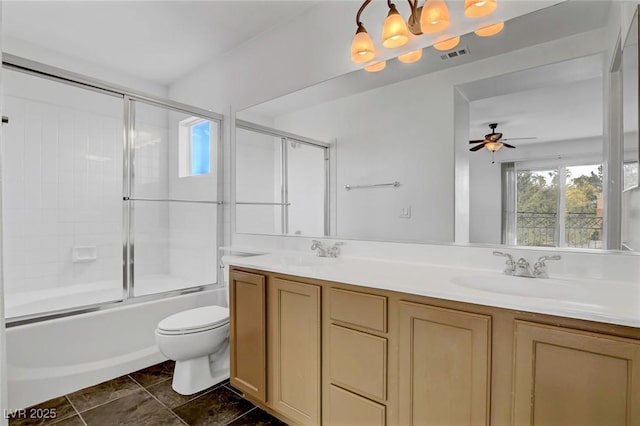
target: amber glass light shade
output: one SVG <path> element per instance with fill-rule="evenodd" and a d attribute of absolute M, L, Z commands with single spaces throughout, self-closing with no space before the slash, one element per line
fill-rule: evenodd
<path fill-rule="evenodd" d="M 503 144 L 500 142 L 489 142 L 484 145 L 488 150 L 492 152 L 496 152 L 502 148 Z"/>
<path fill-rule="evenodd" d="M 495 10 L 498 6 L 498 0 L 464 0 L 464 13 L 466 17 L 473 18 L 479 18 L 483 16 L 486 16 Z"/>
<path fill-rule="evenodd" d="M 381 61 L 365 66 L 365 68 L 364 69 L 369 72 L 377 72 L 383 70 L 386 66 L 386 61 Z"/>
<path fill-rule="evenodd" d="M 501 32 L 504 27 L 504 23 L 503 22 L 491 25 L 479 29 L 475 31 L 475 34 L 481 37 L 487 37 L 492 36 Z"/>
<path fill-rule="evenodd" d="M 409 39 L 409 30 L 403 17 L 398 12 L 394 4 L 392 4 L 383 26 L 382 39 L 383 46 L 387 48 L 397 48 L 406 44 Z"/>
<path fill-rule="evenodd" d="M 457 37 L 450 38 L 440 42 L 435 43 L 433 46 L 436 49 L 441 51 L 445 51 L 450 50 L 454 48 L 458 45 L 460 41 L 460 36 L 455 36 Z"/>
<path fill-rule="evenodd" d="M 422 57 L 422 49 L 418 49 L 418 50 L 408 52 L 408 53 L 398 56 L 398 60 L 403 63 L 413 63 L 419 61 Z"/>
<path fill-rule="evenodd" d="M 467 17 L 475 18 L 482 17 L 488 15 L 494 11 L 497 7 L 497 0 L 465 0 L 464 12 Z"/>
<path fill-rule="evenodd" d="M 433 34 L 444 30 L 449 27 L 450 21 L 449 10 L 444 0 L 426 0 L 421 13 L 421 17 L 420 21 L 422 32 L 426 34 Z"/>
<path fill-rule="evenodd" d="M 359 25 L 351 45 L 351 59 L 357 63 L 367 62 L 375 57 L 375 50 L 372 38 L 369 35 L 363 25 Z"/>

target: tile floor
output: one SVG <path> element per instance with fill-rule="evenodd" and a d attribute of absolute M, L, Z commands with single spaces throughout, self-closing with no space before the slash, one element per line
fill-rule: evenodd
<path fill-rule="evenodd" d="M 232 388 L 227 381 L 194 395 L 184 396 L 173 391 L 171 384 L 174 362 L 168 361 L 163 363 L 39 404 L 26 410 L 26 415 L 55 411 L 55 418 L 50 419 L 32 418 L 19 418 L 25 416 L 16 416 L 9 421 L 10 426 L 54 425 L 59 426 L 172 426 L 195 425 L 219 426 L 286 426 L 285 424 L 241 397 L 239 392 Z"/>

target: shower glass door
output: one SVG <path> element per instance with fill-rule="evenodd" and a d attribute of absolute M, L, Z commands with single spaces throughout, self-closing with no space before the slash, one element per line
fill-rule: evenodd
<path fill-rule="evenodd" d="M 122 221 L 123 97 L 95 89 L 89 90 L 52 79 L 5 68 L 3 72 L 3 113 L 10 121 L 3 126 L 3 237 L 5 312 L 7 319 L 25 317 L 53 312 L 61 312 L 123 299 L 122 268 Z"/>
<path fill-rule="evenodd" d="M 138 100 L 131 100 L 130 115 L 134 124 L 129 143 L 131 150 L 124 205 L 125 215 L 129 221 L 129 293 L 132 297 L 187 289 L 217 283 L 218 235 L 218 155 L 220 132 L 219 121 Z"/>

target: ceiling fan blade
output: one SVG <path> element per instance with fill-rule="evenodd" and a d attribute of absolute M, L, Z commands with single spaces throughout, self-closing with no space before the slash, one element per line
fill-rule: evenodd
<path fill-rule="evenodd" d="M 477 143 L 481 143 L 485 142 L 484 138 L 483 140 L 470 140 L 469 143 L 472 144 Z"/>
<path fill-rule="evenodd" d="M 502 144 L 504 147 L 511 148 L 516 148 L 515 146 L 502 142 Z"/>
<path fill-rule="evenodd" d="M 537 137 L 525 137 L 521 138 L 510 138 L 502 139 L 503 141 L 524 140 L 530 140 L 537 139 Z"/>
<path fill-rule="evenodd" d="M 479 145 L 478 145 L 474 147 L 470 148 L 470 151 L 474 152 L 479 150 L 483 148 L 485 144 L 484 143 Z"/>

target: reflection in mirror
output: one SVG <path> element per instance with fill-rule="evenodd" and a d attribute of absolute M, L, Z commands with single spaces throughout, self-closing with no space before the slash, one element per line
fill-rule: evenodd
<path fill-rule="evenodd" d="M 511 245 L 586 248 L 602 248 L 603 226 L 603 76 L 604 56 L 598 54 L 477 81 L 458 87 L 469 101 L 470 121 L 470 136 L 475 141 L 487 132 L 487 122 L 497 121 L 506 145 L 491 153 L 489 146 L 469 154 L 470 243 L 503 243 Z"/>
<path fill-rule="evenodd" d="M 328 234 L 328 196 L 327 192 L 328 172 L 328 144 L 326 144 L 254 124 L 237 122 L 236 134 L 236 231 L 246 233 L 320 236 Z"/>
<path fill-rule="evenodd" d="M 640 190 L 639 183 L 640 138 L 638 133 L 640 119 L 639 108 L 639 39 L 638 12 L 637 9 L 624 44 L 622 59 L 623 97 L 623 169 L 622 222 L 621 241 L 622 249 L 640 251 Z"/>
<path fill-rule="evenodd" d="M 602 205 L 603 159 L 603 73 L 608 45 L 604 41 L 610 2 L 564 2 L 508 21 L 502 34 L 486 39 L 470 34 L 463 35 L 459 46 L 469 53 L 453 59 L 431 48 L 425 48 L 422 61 L 410 65 L 388 60 L 386 70 L 373 74 L 359 70 L 236 113 L 243 122 L 237 136 L 236 166 L 239 174 L 252 166 L 257 152 L 240 155 L 244 143 L 241 128 L 248 122 L 269 128 L 269 134 L 284 132 L 326 142 L 329 146 L 328 210 L 325 203 L 325 233 L 316 231 L 316 235 L 380 241 L 485 243 L 584 248 L 605 248 L 602 241 L 606 213 Z M 496 132 L 503 133 L 507 146 L 493 153 L 484 148 L 471 152 L 470 140 L 484 139 L 491 132 L 490 123 L 499 123 Z M 243 224 L 252 219 L 237 211 L 236 231 L 293 234 L 299 229 L 279 227 L 253 231 Z M 236 200 L 246 202 L 259 200 L 243 188 L 236 188 Z M 285 205 L 281 214 L 294 210 L 294 199 L 271 198 Z M 262 161 L 273 162 L 280 154 L 269 151 Z M 268 179 L 280 183 L 285 177 L 281 171 Z"/>

